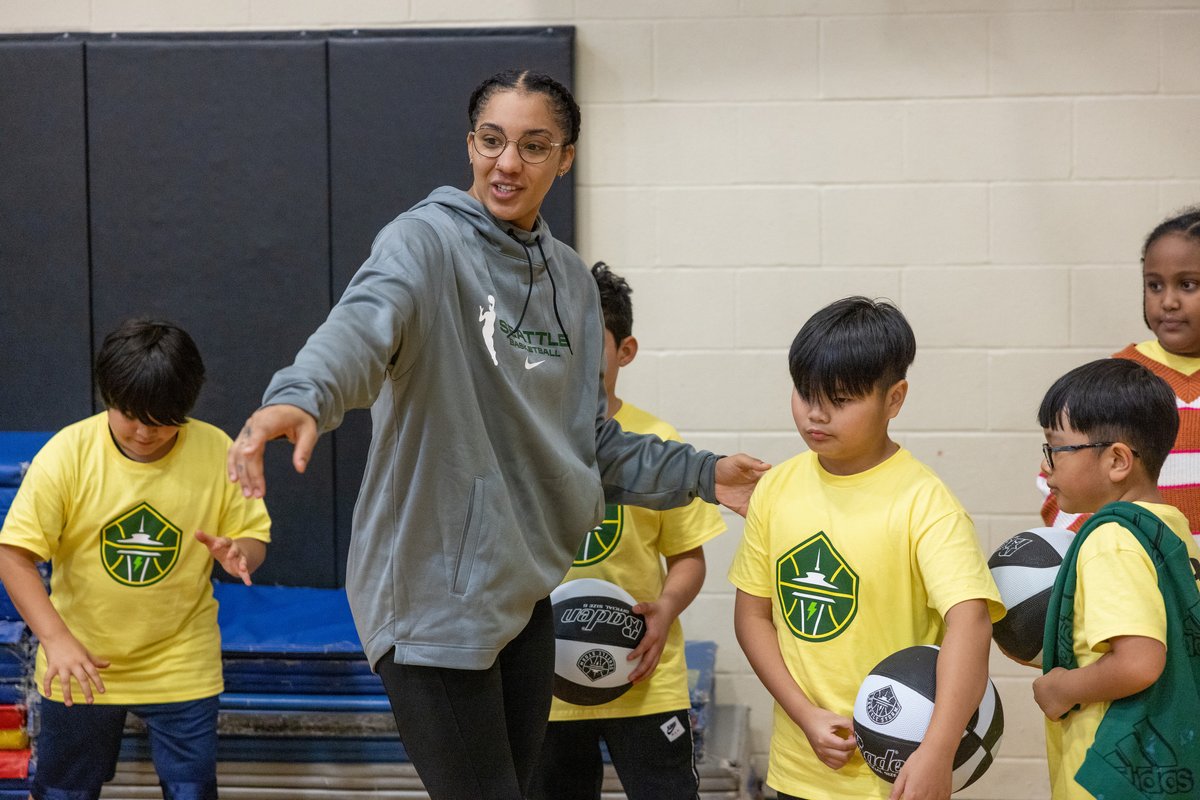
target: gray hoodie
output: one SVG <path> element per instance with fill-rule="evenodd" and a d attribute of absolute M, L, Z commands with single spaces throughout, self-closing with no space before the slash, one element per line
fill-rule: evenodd
<path fill-rule="evenodd" d="M 586 265 L 572 249 L 554 240 L 541 218 L 529 233 L 494 218 L 479 202 L 458 189 L 443 187 L 383 228 L 345 293 L 290 366 L 276 373 L 264 396 L 263 405 L 291 403 L 314 415 L 322 432 L 338 427 L 347 409 L 370 406 L 374 432 L 355 510 L 346 589 L 363 647 L 372 666 L 393 646 L 397 663 L 470 669 L 489 668 L 501 648 L 523 629 L 536 602 L 546 597 L 564 576 L 585 533 L 602 520 L 605 501 L 664 509 L 685 504 L 698 495 L 714 503 L 715 455 L 654 437 L 629 434 L 605 416 L 603 329 L 597 288 Z"/>

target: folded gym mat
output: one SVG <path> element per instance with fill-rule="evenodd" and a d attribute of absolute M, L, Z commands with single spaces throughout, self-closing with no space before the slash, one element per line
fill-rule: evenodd
<path fill-rule="evenodd" d="M 219 749 L 218 773 L 222 797 L 231 800 L 385 800 L 396 798 L 428 799 L 411 764 L 405 762 L 347 758 L 343 751 L 336 760 L 275 759 L 223 758 Z M 757 782 L 750 759 L 748 708 L 744 706 L 713 706 L 711 751 L 697 760 L 701 800 L 736 800 L 752 796 Z M 105 800 L 137 800 L 159 798 L 161 794 L 143 739 L 140 748 L 123 749 L 123 755 L 133 755 L 135 749 L 144 756 L 140 760 L 121 760 L 114 780 L 104 788 Z M 624 798 L 614 770 L 609 765 L 603 774 L 603 800 Z M 293 742 L 264 746 L 278 754 L 297 755 Z M 254 743 L 242 738 L 239 756 L 254 749 Z M 393 740 L 391 744 L 377 742 L 375 746 L 394 751 L 401 747 Z"/>
<path fill-rule="evenodd" d="M 0 619 L 0 653 L 24 652 L 29 650 L 29 630 L 23 621 L 19 617 L 15 619 Z M 3 593 L 6 601 L 8 593 Z"/>
<path fill-rule="evenodd" d="M 362 650 L 353 622 L 344 590 L 295 587 L 247 586 L 241 584 L 215 583 L 214 594 L 219 603 L 218 621 L 221 631 L 223 653 L 229 656 L 270 653 L 336 656 L 356 655 L 362 658 Z"/>
<path fill-rule="evenodd" d="M 29 748 L 30 744 L 30 740 L 27 732 L 23 729 L 0 729 L 0 750 L 23 750 Z"/>
<path fill-rule="evenodd" d="M 18 705 L 6 705 L 0 707 L 0 729 L 12 729 L 25 727 L 26 719 L 26 711 L 24 706 Z"/>
<path fill-rule="evenodd" d="M 378 676 L 373 673 L 361 653 L 335 658 L 324 654 L 318 657 L 294 657 L 258 658 L 226 653 L 223 662 L 226 691 L 231 693 L 334 694 L 382 694 L 384 690 Z"/>
<path fill-rule="evenodd" d="M 16 494 L 16 489 L 11 487 L 4 486 L 0 486 L 0 524 L 5 518 Z"/>
<path fill-rule="evenodd" d="M 0 778 L 7 779 L 24 779 L 28 777 L 31 751 L 27 748 L 19 750 L 0 750 Z"/>
<path fill-rule="evenodd" d="M 279 656 L 275 657 L 262 657 L 226 652 L 224 656 L 224 673 L 227 679 L 232 675 L 256 678 L 264 678 L 269 675 L 289 674 L 299 670 L 308 675 L 315 675 L 327 676 L 334 680 L 351 677 L 374 676 L 369 665 L 361 653 L 349 654 L 342 658 L 314 658 Z"/>
<path fill-rule="evenodd" d="M 0 487 L 17 487 L 31 460 L 54 433 L 51 432 L 9 431 L 0 431 Z"/>
<path fill-rule="evenodd" d="M 275 694 L 271 693 L 255 694 L 227 693 L 219 695 L 220 709 L 239 710 L 262 710 L 306 712 L 315 711 L 391 712 L 386 695 Z"/>
<path fill-rule="evenodd" d="M 383 691 L 382 684 L 377 675 L 355 676 L 306 675 L 302 667 L 297 667 L 291 674 L 255 676 L 225 674 L 225 689 L 229 692 L 245 694 L 287 693 L 293 694 L 380 695 Z"/>
<path fill-rule="evenodd" d="M 394 736 L 389 738 L 313 738 L 291 737 L 219 737 L 217 748 L 217 759 L 222 762 L 259 761 L 272 762 L 307 762 L 394 763 L 408 760 L 399 739 Z M 123 761 L 149 761 L 150 757 L 148 739 L 126 735 L 122 740 L 119 758 Z"/>

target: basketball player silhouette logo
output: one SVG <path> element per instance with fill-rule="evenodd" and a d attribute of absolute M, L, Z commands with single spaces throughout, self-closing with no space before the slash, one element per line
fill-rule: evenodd
<path fill-rule="evenodd" d="M 478 321 L 483 323 L 482 328 L 482 335 L 486 346 L 494 365 L 498 365 L 498 361 L 494 343 L 494 335 L 496 318 L 495 303 L 494 295 L 487 295 L 488 307 L 487 311 L 480 305 Z"/>

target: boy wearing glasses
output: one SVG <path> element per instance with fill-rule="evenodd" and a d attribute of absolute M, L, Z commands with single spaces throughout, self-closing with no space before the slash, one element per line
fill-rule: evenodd
<path fill-rule="evenodd" d="M 1151 784 L 1172 797 L 1200 798 L 1200 698 L 1197 694 L 1200 663 L 1200 595 L 1196 582 L 1200 556 L 1183 513 L 1162 501 L 1157 484 L 1160 469 L 1174 442 L 1179 424 L 1174 395 L 1168 384 L 1137 363 L 1123 359 L 1104 359 L 1080 366 L 1060 378 L 1047 393 L 1037 414 L 1045 435 L 1043 468 L 1050 491 L 1063 511 L 1093 514 L 1067 551 L 1054 591 L 1046 624 L 1044 674 L 1034 682 L 1034 697 L 1046 716 L 1046 740 L 1053 800 L 1079 800 L 1096 797 L 1144 797 Z"/>
<path fill-rule="evenodd" d="M 728 574 L 736 587 L 735 630 L 740 646 L 775 702 L 767 781 L 781 800 L 841 800 L 851 798 L 946 800 L 951 792 L 953 755 L 985 691 L 992 622 L 1004 613 L 968 513 L 936 475 L 889 436 L 889 423 L 899 412 L 907 395 L 906 371 L 916 355 L 915 335 L 902 313 L 891 303 L 852 296 L 826 306 L 805 323 L 791 345 L 792 414 L 808 450 L 767 472 L 752 496 L 742 541 Z M 862 678 L 881 660 L 904 647 L 940 643 L 934 710 L 923 744 L 893 773 L 894 787 L 877 778 L 856 748 L 851 716 Z"/>

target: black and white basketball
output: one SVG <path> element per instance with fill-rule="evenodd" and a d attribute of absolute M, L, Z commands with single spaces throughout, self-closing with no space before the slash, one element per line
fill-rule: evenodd
<path fill-rule="evenodd" d="M 932 716 L 936 684 L 936 666 L 939 648 L 931 645 L 921 645 L 903 649 L 884 659 L 868 675 L 861 686 L 856 699 L 853 718 L 858 747 L 869 767 L 881 778 L 890 783 L 894 781 L 909 757 L 922 742 Z M 982 702 L 969 721 L 953 760 L 952 791 L 958 791 L 976 781 L 994 761 L 1003 729 L 1003 714 L 1000 699 L 990 678 Z"/>
<path fill-rule="evenodd" d="M 596 705 L 608 702 L 625 693 L 632 686 L 627 678 L 641 660 L 626 660 L 645 634 L 645 618 L 631 611 L 637 601 L 618 585 L 598 579 L 586 578 L 565 582 L 551 593 L 556 641 L 554 695 L 564 701 L 579 705 Z"/>
<path fill-rule="evenodd" d="M 989 558 L 988 565 L 1007 611 L 1006 617 L 993 624 L 993 638 L 1006 652 L 1025 662 L 1041 666 L 1043 635 L 1050 596 L 1064 556 L 1075 535 L 1067 529 L 1042 527 L 1023 531 L 1005 541 Z"/>

